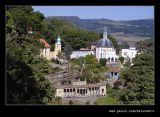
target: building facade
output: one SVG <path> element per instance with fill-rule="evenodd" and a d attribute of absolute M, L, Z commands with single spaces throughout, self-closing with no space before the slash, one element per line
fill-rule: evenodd
<path fill-rule="evenodd" d="M 40 43 L 44 44 L 43 45 L 43 47 L 44 48 L 40 49 L 40 56 L 44 57 L 49 60 L 50 60 L 50 50 L 51 46 L 49 45 L 45 39 L 41 38 L 39 39 Z"/>
<path fill-rule="evenodd" d="M 40 43 L 41 43 L 45 46 L 40 50 L 42 52 L 39 54 L 48 60 L 50 60 L 54 58 L 55 59 L 56 59 L 58 54 L 61 53 L 61 40 L 59 35 L 57 41 L 55 44 L 55 50 L 54 51 L 50 51 L 51 46 L 49 45 L 45 39 L 41 38 L 39 39 Z"/>
<path fill-rule="evenodd" d="M 85 57 L 87 55 L 95 55 L 98 61 L 102 58 L 108 59 L 106 60 L 109 62 L 117 62 L 115 61 L 119 58 L 118 57 L 115 50 L 113 45 L 111 41 L 111 40 L 108 39 L 107 34 L 106 27 L 103 34 L 103 38 L 98 41 L 97 44 L 93 45 L 91 45 L 91 49 L 85 50 L 81 50 L 72 52 L 71 56 L 69 57 L 74 58 Z"/>
<path fill-rule="evenodd" d="M 131 47 L 128 49 L 122 49 L 120 52 L 120 54 L 123 58 L 124 56 L 124 62 L 126 62 L 130 60 L 131 62 L 132 60 L 132 59 L 136 57 L 137 53 L 137 51 L 135 47 Z"/>
<path fill-rule="evenodd" d="M 102 57 L 103 58 L 107 59 L 107 62 L 117 62 L 115 61 L 119 58 L 118 57 L 115 50 L 113 45 L 111 41 L 111 40 L 108 39 L 107 34 L 106 27 L 105 30 L 103 34 L 103 38 L 98 41 L 96 48 L 96 57 L 99 61 Z"/>
<path fill-rule="evenodd" d="M 106 94 L 106 84 L 99 84 L 101 83 L 93 84 L 87 84 L 86 81 L 80 81 L 78 82 L 73 82 L 72 85 L 69 85 L 57 87 L 55 96 L 58 97 L 66 98 L 69 97 L 81 97 L 96 96 L 105 96 Z"/>
<path fill-rule="evenodd" d="M 80 50 L 78 51 L 73 51 L 71 55 L 70 56 L 71 59 L 75 58 L 84 57 L 87 55 L 95 55 L 94 51 L 90 50 Z"/>

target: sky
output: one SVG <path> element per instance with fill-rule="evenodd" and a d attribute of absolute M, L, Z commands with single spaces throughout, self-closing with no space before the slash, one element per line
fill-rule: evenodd
<path fill-rule="evenodd" d="M 77 16 L 81 19 L 97 19 L 104 18 L 118 21 L 119 20 L 129 20 L 146 19 L 154 19 L 154 6 L 33 6 L 34 11 L 39 11 L 44 14 L 45 17 L 52 16 Z"/>

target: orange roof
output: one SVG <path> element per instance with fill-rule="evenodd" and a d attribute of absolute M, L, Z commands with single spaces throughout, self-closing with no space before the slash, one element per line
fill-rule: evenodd
<path fill-rule="evenodd" d="M 41 38 L 39 39 L 40 43 L 44 44 L 45 49 L 46 48 L 50 48 L 51 46 L 47 43 L 45 39 Z"/>

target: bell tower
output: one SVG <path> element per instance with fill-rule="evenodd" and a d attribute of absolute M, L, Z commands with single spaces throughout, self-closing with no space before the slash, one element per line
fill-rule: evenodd
<path fill-rule="evenodd" d="M 55 51 L 58 55 L 59 51 L 61 54 L 61 41 L 60 36 L 58 36 L 57 41 L 55 45 Z"/>

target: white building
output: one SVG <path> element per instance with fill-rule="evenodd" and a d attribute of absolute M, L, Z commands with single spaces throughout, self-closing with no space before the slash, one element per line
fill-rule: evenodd
<path fill-rule="evenodd" d="M 44 57 L 49 60 L 50 60 L 50 50 L 51 46 L 44 40 L 46 39 L 41 38 L 39 39 L 40 43 L 42 43 L 44 47 L 42 47 L 44 48 L 39 51 L 41 51 L 40 55 Z"/>
<path fill-rule="evenodd" d="M 71 60 L 73 58 L 85 57 L 87 55 L 94 55 L 94 51 L 90 50 L 80 50 L 78 51 L 73 51 L 71 55 L 70 56 Z"/>
<path fill-rule="evenodd" d="M 106 28 L 103 34 L 103 38 L 99 40 L 96 46 L 96 57 L 99 61 L 101 58 L 106 58 L 108 62 L 116 62 L 116 59 L 118 59 L 118 57 L 115 50 L 113 45 L 111 41 L 112 40 L 109 40 L 107 36 L 107 33 Z"/>
<path fill-rule="evenodd" d="M 84 57 L 87 55 L 95 55 L 98 61 L 102 58 L 106 58 L 108 62 L 117 62 L 115 61 L 119 58 L 118 57 L 115 50 L 113 45 L 111 41 L 111 40 L 108 39 L 107 34 L 106 27 L 105 30 L 103 34 L 103 38 L 98 41 L 95 47 L 92 47 L 91 45 L 91 49 L 86 50 L 88 49 L 86 49 L 72 52 L 71 57 L 71 58 L 75 58 Z"/>
<path fill-rule="evenodd" d="M 136 57 L 137 51 L 135 47 L 131 47 L 128 49 L 122 49 L 120 52 L 120 54 L 123 58 L 124 56 L 124 62 L 127 62 L 129 60 L 133 61 L 131 60 Z"/>

